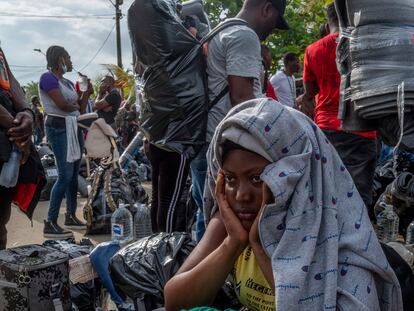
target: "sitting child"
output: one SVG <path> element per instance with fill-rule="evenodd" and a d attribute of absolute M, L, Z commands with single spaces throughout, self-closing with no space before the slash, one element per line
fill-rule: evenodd
<path fill-rule="evenodd" d="M 302 113 L 267 99 L 259 99 L 246 102 L 233 108 L 217 128 L 208 153 L 209 165 L 208 171 L 209 177 L 205 193 L 205 213 L 208 225 L 205 235 L 176 275 L 165 286 L 166 309 L 170 311 L 212 304 L 217 293 L 230 273 L 233 277 L 234 288 L 240 302 L 250 310 L 313 310 L 338 310 L 342 311 L 365 310 L 402 310 L 401 290 L 397 279 L 384 254 L 368 217 L 366 208 L 350 176 L 335 150 L 318 127 Z"/>

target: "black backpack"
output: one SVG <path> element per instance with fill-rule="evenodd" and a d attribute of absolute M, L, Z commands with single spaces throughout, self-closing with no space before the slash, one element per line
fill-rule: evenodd
<path fill-rule="evenodd" d="M 207 34 L 200 43 L 185 27 L 176 10 L 174 2 L 167 0 L 135 0 L 128 11 L 128 27 L 131 40 L 135 71 L 142 96 L 142 101 L 140 105 L 140 128 L 150 143 L 167 151 L 180 153 L 190 159 L 194 157 L 205 143 L 208 112 L 209 108 L 215 104 L 228 92 L 228 88 L 222 91 L 213 102 L 209 104 L 205 62 L 203 47 L 217 34 L 225 28 L 235 25 L 243 25 L 247 23 L 239 19 L 230 19 L 224 22 Z"/>

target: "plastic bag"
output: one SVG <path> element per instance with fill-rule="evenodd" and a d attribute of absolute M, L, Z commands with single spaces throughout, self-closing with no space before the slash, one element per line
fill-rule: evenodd
<path fill-rule="evenodd" d="M 413 273 L 411 269 L 405 260 L 391 247 L 382 243 L 381 244 L 384 252 L 390 265 L 394 271 L 400 283 L 403 301 L 404 310 L 414 310 L 414 277 Z"/>
<path fill-rule="evenodd" d="M 191 252 L 195 246 L 189 234 L 183 233 L 160 233 L 140 240 L 122 249 L 112 257 L 110 264 L 110 270 L 112 279 L 118 292 L 134 300 L 137 305 L 144 305 L 149 310 L 164 306 L 163 289 L 168 280 L 175 274 Z"/>
<path fill-rule="evenodd" d="M 111 224 L 110 222 L 112 214 L 117 208 L 120 201 L 132 205 L 136 201 L 131 187 L 123 175 L 120 169 L 112 165 L 109 167 L 99 167 L 91 174 L 92 184 L 91 191 L 89 194 L 88 199 L 84 207 L 84 217 L 87 222 L 87 234 L 110 234 Z M 142 188 L 140 193 L 145 197 L 145 193 Z"/>
<path fill-rule="evenodd" d="M 176 1 L 170 0 L 136 0 L 128 10 L 128 26 L 131 38 L 135 71 L 142 83 L 142 101 L 140 109 L 140 123 L 145 135 L 150 142 L 158 147 L 183 154 L 188 158 L 194 157 L 205 141 L 205 136 L 207 121 L 207 112 L 206 79 L 204 67 L 204 60 L 200 48 L 200 43 L 183 25 L 181 20 L 176 11 Z"/>

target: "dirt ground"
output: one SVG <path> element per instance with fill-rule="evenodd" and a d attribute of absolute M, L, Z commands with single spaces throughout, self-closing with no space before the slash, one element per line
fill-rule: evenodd
<path fill-rule="evenodd" d="M 11 218 L 7 226 L 8 234 L 8 241 L 7 248 L 30 244 L 42 244 L 45 240 L 43 237 L 43 220 L 47 218 L 47 212 L 49 204 L 49 201 L 41 201 L 36 208 L 33 217 L 32 225 L 26 216 L 15 206 L 12 207 L 12 213 Z M 92 242 L 95 245 L 111 239 L 110 235 L 104 235 L 84 236 L 86 230 L 73 230 L 76 241 L 79 241 L 84 238 L 89 238 Z M 77 217 L 83 221 L 83 206 L 86 200 L 82 198 L 78 198 Z M 58 223 L 63 226 L 64 220 L 64 215 L 66 211 L 66 205 L 65 200 L 62 203 L 59 216 Z M 147 192 L 150 197 L 151 194 L 151 183 L 143 183 L 143 187 Z"/>
<path fill-rule="evenodd" d="M 7 248 L 30 244 L 42 244 L 45 240 L 43 237 L 43 220 L 46 219 L 49 201 L 44 201 L 39 203 L 34 212 L 32 225 L 30 221 L 17 207 L 13 206 L 11 218 L 7 226 L 8 234 L 8 241 Z M 110 239 L 110 235 L 96 235 L 88 237 L 94 245 L 100 244 L 99 243 Z M 78 199 L 77 217 L 83 221 L 82 209 L 85 199 Z M 64 214 L 66 210 L 66 205 L 64 200 L 63 202 L 60 211 L 59 219 L 58 220 L 59 224 L 63 226 L 64 218 Z M 76 241 L 80 240 L 86 236 L 84 236 L 85 230 L 73 230 Z"/>

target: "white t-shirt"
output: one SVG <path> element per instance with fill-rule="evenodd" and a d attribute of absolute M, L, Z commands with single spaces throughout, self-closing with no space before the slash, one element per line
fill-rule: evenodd
<path fill-rule="evenodd" d="M 270 81 L 275 91 L 280 103 L 290 107 L 294 107 L 296 98 L 296 90 L 295 77 L 286 75 L 285 71 L 278 71 L 275 75 L 271 77 Z"/>

